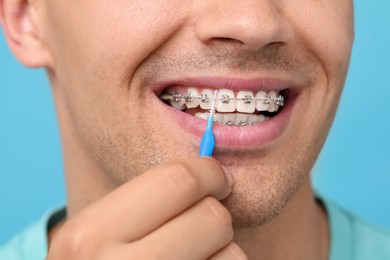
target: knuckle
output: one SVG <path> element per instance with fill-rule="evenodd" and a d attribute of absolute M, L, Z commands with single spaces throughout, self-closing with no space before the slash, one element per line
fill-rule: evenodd
<path fill-rule="evenodd" d="M 169 182 L 173 184 L 174 188 L 177 188 L 187 195 L 192 196 L 199 193 L 200 189 L 200 183 L 195 173 L 191 170 L 189 166 L 182 162 L 178 162 L 180 163 L 173 164 L 169 166 L 166 170 L 167 178 Z"/>
<path fill-rule="evenodd" d="M 99 247 L 97 242 L 96 237 L 92 229 L 85 225 L 71 223 L 58 234 L 54 239 L 50 251 L 53 251 L 53 254 L 61 255 L 61 259 L 92 259 L 92 253 L 95 255 L 97 252 Z"/>

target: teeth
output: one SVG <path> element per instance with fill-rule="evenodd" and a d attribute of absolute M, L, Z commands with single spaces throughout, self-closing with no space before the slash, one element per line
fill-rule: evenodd
<path fill-rule="evenodd" d="M 213 122 L 216 123 L 221 124 L 223 121 L 223 116 L 224 118 L 223 114 L 221 114 L 215 113 L 213 119 L 214 119 Z"/>
<path fill-rule="evenodd" d="M 284 100 L 283 96 L 279 95 L 278 95 L 275 100 L 275 111 L 276 113 L 279 109 L 281 105 L 282 107 L 284 104 Z"/>
<path fill-rule="evenodd" d="M 249 115 L 247 122 L 252 125 L 260 124 L 261 123 L 265 121 L 265 116 L 263 115 Z"/>
<path fill-rule="evenodd" d="M 236 103 L 234 93 L 232 90 L 222 89 L 218 91 L 217 95 L 216 106 L 216 110 L 219 112 L 234 112 L 236 109 Z"/>
<path fill-rule="evenodd" d="M 180 105 L 179 103 L 172 101 L 170 101 L 170 105 L 174 108 L 178 110 L 182 110 L 181 111 L 186 109 L 186 106 L 184 105 Z"/>
<path fill-rule="evenodd" d="M 220 114 L 216 113 L 215 115 L 214 113 L 213 122 L 216 123 L 221 124 L 223 121 L 223 114 Z M 195 114 L 195 117 L 200 118 L 206 120 L 208 120 L 209 114 L 210 113 L 205 113 L 199 112 Z"/>
<path fill-rule="evenodd" d="M 268 97 L 267 93 L 263 91 L 259 91 L 256 95 L 255 98 L 259 101 L 256 101 L 256 110 L 261 111 L 267 111 L 269 107 L 269 105 L 266 99 Z"/>
<path fill-rule="evenodd" d="M 216 101 L 216 111 L 224 113 L 235 112 L 250 114 L 256 113 L 256 110 L 261 112 L 262 111 L 277 112 L 280 107 L 284 106 L 284 97 L 274 90 L 268 92 L 262 91 L 257 92 L 255 96 L 252 91 L 239 91 L 236 96 L 232 90 L 225 89 L 221 89 L 217 92 Z M 209 89 L 200 89 L 190 87 L 184 94 L 176 92 L 170 94 L 164 94 L 160 96 L 160 99 L 168 103 L 173 107 L 179 110 L 194 109 L 200 106 L 201 109 L 210 110 L 215 90 Z M 232 120 L 233 119 L 221 119 L 221 123 L 230 124 L 230 120 L 235 123 L 236 119 Z M 248 121 L 248 124 L 254 123 L 255 125 L 256 122 Z"/>
<path fill-rule="evenodd" d="M 284 106 L 284 97 L 281 95 L 280 94 L 277 98 L 276 103 L 279 109 L 280 106 Z"/>
<path fill-rule="evenodd" d="M 247 113 L 251 113 L 255 112 L 256 108 L 256 105 L 254 99 L 253 93 L 250 91 L 239 91 L 236 98 L 237 99 L 236 104 L 236 110 L 239 112 Z"/>
<path fill-rule="evenodd" d="M 265 117 L 264 115 L 251 115 L 240 113 L 230 114 L 215 113 L 214 116 L 214 123 L 219 124 L 221 124 L 229 126 L 247 126 L 256 125 L 260 124 L 269 119 L 269 117 Z M 200 118 L 206 120 L 208 120 L 209 113 L 204 113 L 200 112 L 195 114 L 195 117 Z"/>
<path fill-rule="evenodd" d="M 183 110 L 187 107 L 185 105 L 186 101 L 182 98 L 182 94 L 178 93 L 174 93 L 172 94 L 172 98 L 169 102 L 171 106 L 179 110 Z"/>
<path fill-rule="evenodd" d="M 276 99 L 277 95 L 276 91 L 270 91 L 268 95 L 269 96 L 271 101 L 269 105 L 268 111 L 270 112 L 274 112 L 278 109 L 277 108 L 276 102 L 274 102 Z"/>
<path fill-rule="evenodd" d="M 178 93 L 175 93 L 175 91 L 172 95 L 172 100 L 176 102 L 181 102 L 182 100 L 182 94 Z"/>
<path fill-rule="evenodd" d="M 198 97 L 200 97 L 200 94 L 198 90 L 194 88 L 190 88 L 187 90 L 186 99 L 186 105 L 188 109 L 195 108 L 199 106 L 201 101 Z"/>
<path fill-rule="evenodd" d="M 199 112 L 195 114 L 195 117 L 200 118 L 206 120 L 208 119 L 209 113 L 203 113 Z"/>
<path fill-rule="evenodd" d="M 180 110 L 184 110 L 186 108 L 185 101 L 180 100 L 179 102 L 176 101 L 172 99 L 173 100 L 169 100 L 170 105 L 174 108 Z"/>
<path fill-rule="evenodd" d="M 201 97 L 200 106 L 202 109 L 206 109 L 207 110 L 211 109 L 211 102 L 210 102 L 213 96 L 214 96 L 213 91 L 208 89 L 205 89 L 201 91 L 200 96 Z"/>
<path fill-rule="evenodd" d="M 237 113 L 235 119 L 235 125 L 238 126 L 245 126 L 247 124 L 248 118 L 248 116 L 250 115 L 246 114 Z"/>
<path fill-rule="evenodd" d="M 223 119 L 223 123 L 224 125 L 233 126 L 235 122 L 235 120 L 236 114 L 224 114 Z"/>

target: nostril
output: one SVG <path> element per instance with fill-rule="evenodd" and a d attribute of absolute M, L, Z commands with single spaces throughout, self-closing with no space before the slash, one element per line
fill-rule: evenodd
<path fill-rule="evenodd" d="M 235 45 L 241 45 L 245 43 L 237 39 L 226 37 L 214 37 L 216 38 L 212 38 L 207 42 L 210 43 L 221 43 Z"/>
<path fill-rule="evenodd" d="M 289 43 L 293 39 L 294 31 L 283 15 L 274 1 L 233 1 L 226 3 L 215 1 L 207 1 L 202 11 L 200 11 L 195 24 L 196 37 L 205 44 L 210 46 L 221 45 L 225 44 L 229 47 L 236 47 L 238 51 L 253 52 L 257 52 L 270 43 Z"/>

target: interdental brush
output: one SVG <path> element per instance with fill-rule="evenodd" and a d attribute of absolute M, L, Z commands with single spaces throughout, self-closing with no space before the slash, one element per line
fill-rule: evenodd
<path fill-rule="evenodd" d="M 212 128 L 213 124 L 214 117 L 215 111 L 215 102 L 217 94 L 217 90 L 215 90 L 213 99 L 211 105 L 211 107 L 207 123 L 207 126 L 202 138 L 200 146 L 200 156 L 211 156 L 213 152 L 215 141 L 213 130 Z"/>

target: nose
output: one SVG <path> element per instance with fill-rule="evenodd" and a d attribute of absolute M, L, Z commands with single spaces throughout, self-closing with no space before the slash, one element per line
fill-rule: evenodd
<path fill-rule="evenodd" d="M 252 52 L 258 51 L 265 46 L 274 43 L 285 44 L 292 40 L 293 36 L 293 31 L 290 25 L 284 18 L 280 9 L 276 4 L 280 1 L 268 0 L 228 0 L 222 1 L 212 0 L 210 1 L 203 1 L 197 18 L 195 28 L 197 36 L 200 40 L 206 44 L 227 43 L 225 42 L 233 43 L 242 50 Z"/>

